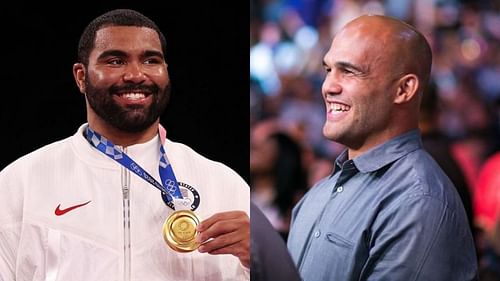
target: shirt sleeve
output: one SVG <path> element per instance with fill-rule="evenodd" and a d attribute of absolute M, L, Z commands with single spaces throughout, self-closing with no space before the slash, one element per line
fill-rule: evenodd
<path fill-rule="evenodd" d="M 369 256 L 364 266 L 360 280 L 432 280 L 437 281 L 460 280 L 477 280 L 477 265 L 474 244 L 463 210 L 454 210 L 444 203 L 434 198 L 424 195 L 415 195 L 407 198 L 397 205 L 383 211 L 375 221 L 369 244 Z"/>

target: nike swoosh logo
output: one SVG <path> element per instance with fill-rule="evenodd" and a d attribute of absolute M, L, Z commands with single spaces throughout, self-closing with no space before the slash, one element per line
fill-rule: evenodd
<path fill-rule="evenodd" d="M 80 204 L 63 209 L 60 209 L 60 204 L 56 207 L 55 212 L 54 212 L 56 216 L 60 216 L 66 214 L 66 213 L 75 209 L 86 205 L 90 203 L 92 201 L 88 201 L 88 202 L 81 204 Z"/>

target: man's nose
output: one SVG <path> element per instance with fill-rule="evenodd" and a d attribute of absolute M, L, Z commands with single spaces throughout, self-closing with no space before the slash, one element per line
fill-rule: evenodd
<path fill-rule="evenodd" d="M 342 87 L 337 79 L 332 75 L 328 75 L 325 79 L 322 86 L 322 90 L 324 95 L 329 94 L 334 94 L 332 95 L 339 94 L 342 92 Z"/>
<path fill-rule="evenodd" d="M 146 80 L 146 76 L 143 69 L 142 65 L 138 63 L 130 63 L 126 65 L 125 72 L 124 71 L 123 78 L 124 82 L 128 82 L 139 83 L 143 82 Z"/>

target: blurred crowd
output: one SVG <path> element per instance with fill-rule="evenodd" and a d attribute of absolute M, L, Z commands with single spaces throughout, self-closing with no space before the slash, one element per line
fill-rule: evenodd
<path fill-rule="evenodd" d="M 321 95 L 321 86 L 325 73 L 321 62 L 335 34 L 345 23 L 362 14 L 383 14 L 401 19 L 417 27 L 427 38 L 433 50 L 433 64 L 431 82 L 423 100 L 420 127 L 425 147 L 442 167 L 455 184 L 464 203 L 476 241 L 482 280 L 500 280 L 500 226 L 498 214 L 500 210 L 500 1 L 413 0 L 250 0 L 250 127 L 251 131 L 250 164 L 252 201 L 260 207 L 285 240 L 287 239 L 292 207 L 315 182 L 331 173 L 333 161 L 343 149 L 342 145 L 327 140 L 321 135 L 326 112 Z"/>

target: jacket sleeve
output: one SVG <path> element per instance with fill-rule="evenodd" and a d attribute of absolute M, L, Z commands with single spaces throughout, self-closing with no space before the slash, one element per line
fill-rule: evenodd
<path fill-rule="evenodd" d="M 12 281 L 16 279 L 15 276 L 17 252 L 20 239 L 23 203 L 23 191 L 20 184 L 14 184 L 15 178 L 8 176 L 9 172 L 7 168 L 0 173 L 0 281 Z"/>
<path fill-rule="evenodd" d="M 0 280 L 5 281 L 11 281 L 15 280 L 15 268 L 17 253 L 17 247 L 19 243 L 20 231 L 20 224 L 14 225 L 2 226 L 0 232 Z"/>

